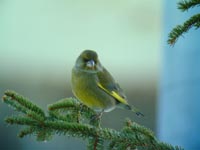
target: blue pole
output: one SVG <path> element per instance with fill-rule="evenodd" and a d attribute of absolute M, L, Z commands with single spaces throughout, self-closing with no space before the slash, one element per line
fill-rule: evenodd
<path fill-rule="evenodd" d="M 164 0 L 163 26 L 162 53 L 162 61 L 161 76 L 159 96 L 158 109 L 158 131 L 157 133 L 160 140 L 170 143 L 174 145 L 179 145 L 186 149 L 191 150 L 200 150 L 200 83 L 200 29 L 196 30 L 192 29 L 188 33 L 184 34 L 184 37 L 180 37 L 174 47 L 167 45 L 167 41 L 168 35 L 172 28 L 179 24 L 181 24 L 188 19 L 193 15 L 199 13 L 199 8 L 194 8 L 186 12 L 182 12 L 177 9 L 177 1 L 171 0 Z"/>

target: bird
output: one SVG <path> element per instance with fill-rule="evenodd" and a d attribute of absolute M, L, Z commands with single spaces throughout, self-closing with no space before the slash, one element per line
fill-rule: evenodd
<path fill-rule="evenodd" d="M 71 79 L 71 83 L 72 91 L 75 97 L 83 104 L 94 110 L 96 112 L 102 113 L 105 112 L 109 112 L 116 108 L 120 108 L 130 110 L 134 112 L 138 116 L 144 116 L 136 107 L 132 106 L 129 105 L 126 96 L 123 91 L 122 89 L 112 76 L 107 70 L 107 69 L 103 67 L 99 60 L 98 55 L 94 50 L 84 50 L 78 57 L 76 60 L 74 67 L 72 69 Z"/>

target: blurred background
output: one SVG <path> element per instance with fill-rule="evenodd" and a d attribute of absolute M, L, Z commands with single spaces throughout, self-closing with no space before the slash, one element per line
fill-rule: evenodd
<path fill-rule="evenodd" d="M 77 1 L 61 0 L 57 1 L 51 0 L 36 0 L 32 1 L 22 0 L 0 0 L 0 97 L 2 97 L 5 90 L 10 89 L 15 91 L 29 98 L 34 103 L 47 110 L 47 105 L 56 101 L 62 98 L 73 96 L 70 87 L 71 70 L 79 54 L 85 49 L 89 49 L 96 50 L 102 63 L 120 84 L 127 96 L 131 105 L 135 105 L 145 114 L 145 118 L 139 118 L 131 112 L 124 110 L 117 109 L 109 113 L 104 113 L 102 126 L 112 128 L 119 130 L 123 125 L 125 118 L 130 118 L 134 121 L 147 127 L 154 131 L 160 138 L 167 142 L 171 140 L 163 138 L 160 133 L 163 133 L 162 123 L 158 122 L 160 117 L 158 111 L 162 111 L 163 104 L 158 102 L 158 98 L 162 103 L 162 94 L 158 94 L 159 89 L 162 85 L 160 79 L 164 80 L 163 75 L 165 63 L 165 55 L 162 56 L 166 43 L 167 34 L 176 24 L 172 23 L 166 31 L 165 29 L 163 18 L 167 18 L 164 14 L 164 3 L 160 0 L 149 1 L 151 0 L 136 1 L 130 0 L 112 0 L 108 1 L 104 0 L 93 0 Z M 45 142 L 37 142 L 33 136 L 20 139 L 16 136 L 21 127 L 17 126 L 9 126 L 5 124 L 4 119 L 5 117 L 14 113 L 6 104 L 0 103 L 0 149 L 28 150 L 45 149 L 57 149 L 61 150 L 86 149 L 85 141 L 64 136 L 55 136 L 51 141 Z M 173 6 L 176 10 L 176 2 L 172 1 L 168 7 Z M 171 144 L 183 144 L 175 141 Z"/>

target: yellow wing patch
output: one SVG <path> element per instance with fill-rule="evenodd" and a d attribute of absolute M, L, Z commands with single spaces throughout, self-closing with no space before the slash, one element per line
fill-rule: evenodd
<path fill-rule="evenodd" d="M 105 88 L 99 83 L 97 83 L 98 87 L 105 91 L 105 92 L 113 97 L 120 102 L 124 104 L 128 104 L 126 100 L 119 95 L 119 94 L 114 91 L 110 91 Z"/>

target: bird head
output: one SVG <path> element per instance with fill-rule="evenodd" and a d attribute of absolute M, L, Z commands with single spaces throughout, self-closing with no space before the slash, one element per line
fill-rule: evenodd
<path fill-rule="evenodd" d="M 102 70 L 102 67 L 98 59 L 98 56 L 96 52 L 92 50 L 84 50 L 77 59 L 76 62 L 76 67 L 82 70 L 92 72 L 96 72 Z"/>

